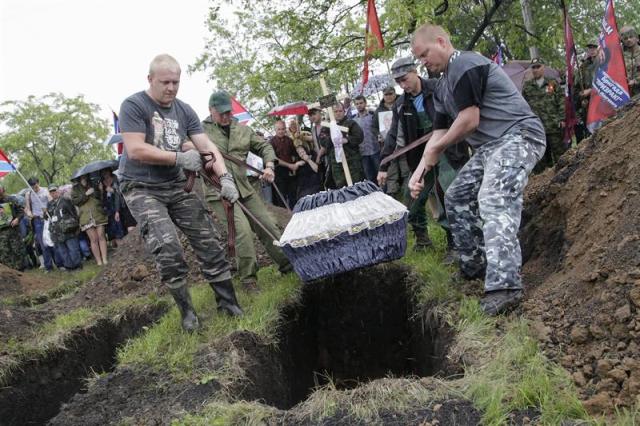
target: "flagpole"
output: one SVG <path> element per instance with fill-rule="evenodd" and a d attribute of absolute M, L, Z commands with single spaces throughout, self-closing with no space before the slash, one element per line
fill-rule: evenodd
<path fill-rule="evenodd" d="M 46 209 L 46 206 L 42 206 L 42 203 L 38 196 L 38 194 L 32 189 L 27 180 L 11 161 L 8 156 L 7 157 L 5 153 L 4 157 L 8 160 L 8 162 L 13 169 L 20 177 L 26 185 L 27 187 L 36 197 L 35 197 L 38 201 L 38 202 L 43 209 Z"/>

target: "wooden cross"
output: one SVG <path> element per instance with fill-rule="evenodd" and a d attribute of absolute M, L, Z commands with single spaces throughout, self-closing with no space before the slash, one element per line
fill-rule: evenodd
<path fill-rule="evenodd" d="M 344 149 L 342 151 L 342 160 L 341 162 L 345 176 L 348 186 L 352 186 L 353 182 L 351 176 Z M 324 106 L 324 111 L 328 113 L 330 119 L 330 123 L 324 122 L 320 124 L 325 127 L 330 127 L 331 123 L 336 123 L 335 117 L 331 106 Z M 330 94 L 326 85 L 326 83 L 323 77 L 320 77 L 320 83 L 322 91 L 325 96 Z M 348 134 L 348 128 L 341 126 L 337 127 L 342 131 Z"/>

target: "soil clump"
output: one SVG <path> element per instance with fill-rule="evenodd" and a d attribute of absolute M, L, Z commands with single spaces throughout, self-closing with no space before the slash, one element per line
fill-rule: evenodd
<path fill-rule="evenodd" d="M 523 277 L 528 291 L 523 313 L 532 320 L 532 329 L 542 343 L 546 354 L 566 368 L 570 373 L 588 410 L 593 413 L 611 412 L 615 406 L 632 404 L 640 393 L 640 199 L 640 151 L 636 148 L 640 137 L 640 105 L 632 105 L 588 139 L 562 157 L 555 168 L 532 178 L 526 192 L 521 239 L 523 246 Z"/>

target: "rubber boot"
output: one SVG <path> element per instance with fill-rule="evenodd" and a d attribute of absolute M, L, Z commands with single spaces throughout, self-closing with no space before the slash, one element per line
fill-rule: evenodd
<path fill-rule="evenodd" d="M 447 247 L 444 259 L 443 260 L 443 264 L 449 266 L 456 265 L 459 263 L 459 259 L 454 249 L 453 238 L 451 231 L 447 228 L 445 228 L 446 235 L 447 241 Z"/>
<path fill-rule="evenodd" d="M 182 320 L 182 329 L 188 332 L 195 332 L 199 327 L 199 322 L 194 309 L 188 288 L 186 286 L 182 286 L 175 289 L 169 289 L 172 295 L 180 312 Z"/>
<path fill-rule="evenodd" d="M 417 228 L 413 228 L 414 234 L 416 239 L 415 240 L 414 251 L 425 251 L 433 247 L 433 244 L 426 230 L 426 229 Z"/>
<path fill-rule="evenodd" d="M 215 294 L 216 300 L 218 304 L 218 311 L 223 312 L 230 316 L 242 316 L 243 312 L 238 303 L 232 282 L 231 280 L 225 280 L 220 282 L 210 283 L 210 284 Z"/>

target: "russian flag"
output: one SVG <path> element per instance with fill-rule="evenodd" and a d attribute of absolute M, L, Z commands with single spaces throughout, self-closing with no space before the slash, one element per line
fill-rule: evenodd
<path fill-rule="evenodd" d="M 0 178 L 1 178 L 14 171 L 14 168 L 9 159 L 6 155 L 1 149 L 0 151 Z"/>
<path fill-rule="evenodd" d="M 238 120 L 239 124 L 246 125 L 250 121 L 254 119 L 254 117 L 232 96 L 231 98 L 232 114 L 234 118 Z"/>

